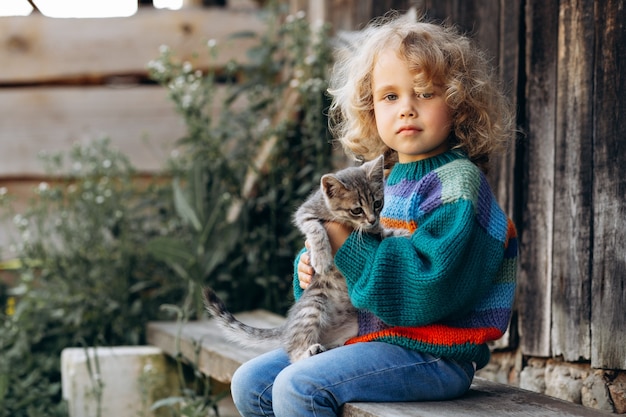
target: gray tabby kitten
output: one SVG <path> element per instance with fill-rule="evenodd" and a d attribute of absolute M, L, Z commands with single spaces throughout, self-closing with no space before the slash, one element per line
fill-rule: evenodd
<path fill-rule="evenodd" d="M 316 272 L 315 277 L 299 299 L 288 312 L 285 324 L 274 329 L 258 329 L 239 322 L 228 310 L 212 289 L 204 288 L 204 296 L 206 309 L 228 333 L 232 340 L 245 346 L 256 345 L 284 346 L 292 363 L 344 344 L 348 339 L 358 334 L 357 310 L 351 304 L 345 279 L 335 266 L 327 233 L 324 226 L 324 222 L 331 221 L 343 223 L 361 232 L 385 235 L 379 223 L 379 215 L 383 207 L 384 189 L 383 156 L 357 167 L 350 167 L 333 174 L 323 175 L 320 189 L 312 194 L 295 212 L 294 223 L 308 239 L 311 264 Z"/>

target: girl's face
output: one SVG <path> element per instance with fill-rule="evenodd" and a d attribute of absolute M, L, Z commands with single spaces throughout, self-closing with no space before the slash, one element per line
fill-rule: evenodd
<path fill-rule="evenodd" d="M 375 118 L 378 133 L 384 143 L 398 153 L 400 163 L 412 162 L 428 158 L 444 152 L 450 148 L 448 138 L 451 132 L 452 120 L 450 110 L 445 102 L 441 89 L 437 87 L 433 87 L 432 91 L 415 91 L 413 74 L 409 71 L 407 63 L 393 51 L 385 51 L 380 54 L 373 69 L 372 78 L 372 86 Z"/>

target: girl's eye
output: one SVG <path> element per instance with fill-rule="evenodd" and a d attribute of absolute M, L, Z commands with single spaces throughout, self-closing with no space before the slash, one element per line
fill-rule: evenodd
<path fill-rule="evenodd" d="M 425 99 L 429 99 L 433 97 L 434 97 L 434 93 L 428 92 L 420 92 L 418 93 L 417 94 L 418 98 Z"/>
<path fill-rule="evenodd" d="M 395 94 L 391 94 L 391 93 L 384 96 L 385 100 L 390 101 L 398 100 L 397 99 L 397 95 Z"/>
<path fill-rule="evenodd" d="M 363 214 L 363 209 L 359 207 L 354 208 L 350 209 L 350 213 L 355 216 L 359 216 L 359 215 Z"/>

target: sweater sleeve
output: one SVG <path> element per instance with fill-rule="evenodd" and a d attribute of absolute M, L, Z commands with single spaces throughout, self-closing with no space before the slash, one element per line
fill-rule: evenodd
<path fill-rule="evenodd" d="M 300 287 L 299 283 L 298 268 L 298 264 L 303 253 L 304 253 L 308 250 L 306 248 L 302 248 L 296 257 L 294 261 L 293 284 L 293 291 L 294 297 L 296 301 L 300 298 L 304 290 Z"/>
<path fill-rule="evenodd" d="M 500 243 L 489 235 L 477 222 L 474 207 L 470 200 L 460 199 L 454 202 L 442 205 L 427 216 L 420 219 L 421 223 L 411 237 L 391 237 L 381 240 L 372 236 L 353 233 L 335 255 L 335 263 L 346 278 L 351 299 L 355 307 L 369 310 L 390 326 L 418 326 L 456 318 L 465 314 L 487 289 L 501 262 L 503 253 Z"/>

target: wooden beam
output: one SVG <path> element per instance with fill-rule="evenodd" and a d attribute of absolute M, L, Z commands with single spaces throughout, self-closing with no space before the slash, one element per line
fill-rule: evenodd
<path fill-rule="evenodd" d="M 140 8 L 137 14 L 131 17 L 94 19 L 62 19 L 50 18 L 37 14 L 21 17 L 0 18 L 0 60 L 2 67 L 0 74 L 0 85 L 20 83 L 44 83 L 67 79 L 104 77 L 125 74 L 146 74 L 147 63 L 158 57 L 160 45 L 167 45 L 173 50 L 176 56 L 204 67 L 220 67 L 233 58 L 245 63 L 247 50 L 254 42 L 247 38 L 231 39 L 233 34 L 239 32 L 261 32 L 265 26 L 256 12 L 240 12 L 218 8 L 191 8 L 175 11 Z M 216 39 L 218 46 L 218 55 L 215 59 L 211 58 L 206 45 L 209 39 Z"/>
<path fill-rule="evenodd" d="M 0 129 L 0 177 L 26 177 L 46 174 L 37 156 L 40 151 L 56 152 L 69 150 L 75 142 L 85 142 L 104 136 L 110 137 L 112 144 L 128 155 L 136 168 L 141 171 L 157 171 L 162 168 L 175 143 L 185 132 L 182 120 L 167 97 L 167 90 L 160 86 L 137 86 L 124 88 L 93 87 L 73 88 L 20 88 L 4 89 L 0 95 L 0 114 L 4 115 Z"/>
<path fill-rule="evenodd" d="M 4 88 L 0 94 L 0 114 L 4 115 L 0 128 L 0 177 L 21 178 L 46 175 L 37 156 L 40 151 L 55 152 L 69 150 L 75 142 L 85 142 L 105 136 L 110 138 L 113 145 L 129 157 L 137 171 L 153 173 L 161 170 L 177 142 L 187 132 L 182 117 L 175 111 L 174 104 L 168 97 L 168 89 L 158 85 L 132 85 L 123 87 L 97 86 L 76 88 L 72 87 Z M 217 87 L 211 110 L 215 118 L 219 116 L 227 87 Z M 234 105 L 235 109 L 245 106 L 245 100 L 239 100 Z"/>
<path fill-rule="evenodd" d="M 593 101 L 594 105 L 593 164 L 594 169 L 593 188 L 593 224 L 592 325 L 592 351 L 591 366 L 599 368 L 626 369 L 626 199 L 626 178 L 623 169 L 626 165 L 626 99 L 626 79 L 624 72 L 626 61 L 626 10 L 621 0 L 594 1 L 597 15 L 595 22 L 595 87 Z"/>
<path fill-rule="evenodd" d="M 479 377 L 475 377 L 468 393 L 459 398 L 443 401 L 406 402 L 390 403 L 349 403 L 344 405 L 342 417 L 480 417 L 487 416 L 510 417 L 526 417 L 530 416 L 553 417 L 609 417 L 615 415 L 608 412 L 593 409 L 537 393 L 510 386 L 489 381 Z"/>
<path fill-rule="evenodd" d="M 591 273 L 592 223 L 592 197 L 593 161 L 589 157 L 592 153 L 593 93 L 593 37 L 589 35 L 594 23 L 593 8 L 594 0 L 561 1 L 559 19 L 558 54 L 558 87 L 556 107 L 556 144 L 554 186 L 554 201 L 555 211 L 554 220 L 552 294 L 552 334 L 553 356 L 562 355 L 566 361 L 590 360 L 591 282 L 589 278 Z"/>
<path fill-rule="evenodd" d="M 551 353 L 551 291 L 554 200 L 554 169 L 556 122 L 555 118 L 557 74 L 557 44 L 559 0 L 527 0 L 526 5 L 526 72 L 526 120 L 530 122 L 524 127 L 526 134 L 524 144 L 526 164 L 524 183 L 528 190 L 522 201 L 523 207 L 522 223 L 517 225 L 522 232 L 520 236 L 520 259 L 521 271 L 519 279 L 521 349 L 524 355 L 549 357 Z"/>

